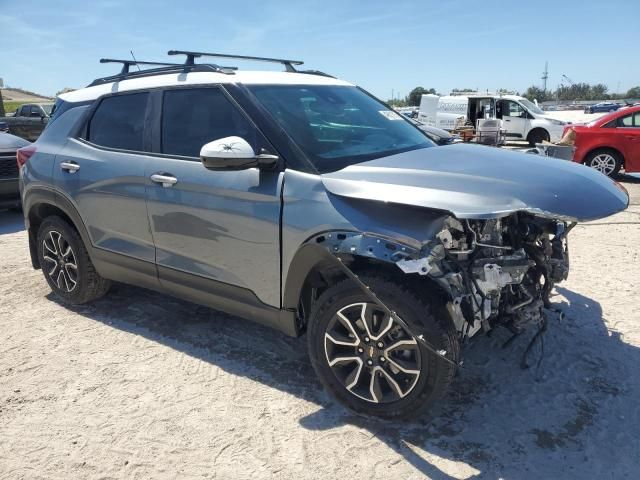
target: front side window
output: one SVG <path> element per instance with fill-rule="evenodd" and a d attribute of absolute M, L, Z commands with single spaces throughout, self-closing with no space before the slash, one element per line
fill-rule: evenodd
<path fill-rule="evenodd" d="M 134 151 L 144 151 L 143 137 L 144 127 L 144 120 L 148 96 L 147 92 L 133 94 L 119 95 L 105 98 L 101 101 L 89 123 L 87 135 L 88 141 L 99 146 Z"/>
<path fill-rule="evenodd" d="M 506 116 L 515 117 L 524 117 L 524 108 L 517 103 L 512 101 L 507 101 L 507 109 L 505 114 Z"/>
<path fill-rule="evenodd" d="M 321 173 L 338 170 L 346 166 L 406 151 L 434 146 L 433 142 L 400 115 L 356 87 L 327 85 L 256 85 L 249 88 L 260 102 Z"/>
<path fill-rule="evenodd" d="M 199 157 L 201 148 L 206 144 L 212 141 L 231 136 L 243 137 L 257 152 L 256 137 L 256 130 L 244 115 L 239 111 L 219 88 L 198 88 L 190 89 L 182 88 L 164 91 L 162 118 L 161 151 L 165 154 L 192 157 Z"/>

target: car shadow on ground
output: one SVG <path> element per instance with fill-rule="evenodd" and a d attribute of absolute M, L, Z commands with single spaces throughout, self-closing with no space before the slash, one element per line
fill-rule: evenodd
<path fill-rule="evenodd" d="M 24 219 L 22 213 L 14 210 L 0 210 L 0 235 L 14 233 L 21 231 L 25 229 L 24 223 Z"/>
<path fill-rule="evenodd" d="M 468 345 L 464 354 L 465 363 L 446 397 L 427 414 L 406 422 L 392 422 L 360 417 L 349 412 L 332 400 L 322 389 L 307 358 L 305 338 L 293 339 L 265 327 L 199 306 L 135 287 L 116 284 L 107 296 L 91 305 L 66 307 L 84 316 L 163 344 L 218 367 L 233 375 L 244 376 L 321 406 L 316 412 L 299 420 L 301 427 L 312 430 L 328 430 L 349 424 L 367 430 L 423 474 L 435 479 L 457 478 L 442 463 L 461 462 L 468 473 L 461 478 L 516 478 L 520 479 L 622 477 L 636 471 L 639 463 L 632 444 L 637 444 L 638 411 L 634 397 L 638 392 L 637 383 L 628 383 L 640 361 L 638 349 L 623 342 L 619 335 L 606 329 L 599 303 L 568 290 L 559 288 L 554 300 L 568 315 L 563 322 L 554 314 L 544 342 L 544 358 L 541 366 L 523 370 L 519 366 L 522 353 L 532 334 L 524 335 L 505 348 L 501 347 L 510 335 L 496 328 L 493 335 L 479 338 Z M 535 348 L 532 357 L 534 365 L 542 349 Z"/>
<path fill-rule="evenodd" d="M 640 174 L 619 174 L 617 179 L 616 180 L 623 183 L 640 184 Z"/>

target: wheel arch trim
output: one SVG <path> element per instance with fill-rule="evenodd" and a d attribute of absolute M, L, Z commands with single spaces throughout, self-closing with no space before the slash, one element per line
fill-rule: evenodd
<path fill-rule="evenodd" d="M 73 203 L 57 190 L 43 186 L 35 186 L 28 189 L 23 196 L 23 210 L 25 223 L 29 236 L 29 246 L 33 268 L 40 269 L 35 242 L 37 231 L 34 231 L 31 219 L 37 213 L 34 211 L 42 206 L 50 206 L 63 212 L 72 223 L 72 225 L 78 232 L 88 250 L 91 251 L 92 244 L 88 232 L 80 215 Z"/>
<path fill-rule="evenodd" d="M 324 262 L 338 262 L 336 256 L 377 260 L 391 265 L 401 260 L 419 255 L 419 249 L 390 238 L 377 234 L 340 230 L 333 230 L 316 234 L 303 243 L 294 255 L 287 273 L 283 291 L 282 309 L 297 309 L 300 298 L 306 281 L 314 269 Z"/>
<path fill-rule="evenodd" d="M 607 144 L 602 144 L 604 145 L 599 145 L 591 147 L 583 156 L 580 162 L 585 163 L 590 155 L 597 151 L 601 150 L 603 151 L 608 150 L 614 152 L 620 156 L 621 160 L 621 166 L 625 166 L 625 158 L 623 153 L 618 149 Z"/>

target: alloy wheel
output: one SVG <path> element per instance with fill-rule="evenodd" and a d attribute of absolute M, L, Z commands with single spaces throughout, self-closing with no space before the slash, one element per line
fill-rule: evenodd
<path fill-rule="evenodd" d="M 611 155 L 607 153 L 602 153 L 595 156 L 592 160 L 590 166 L 597 170 L 605 175 L 610 176 L 614 171 L 616 166 L 616 162 L 615 158 Z"/>
<path fill-rule="evenodd" d="M 334 375 L 347 391 L 364 400 L 374 403 L 390 403 L 406 397 L 414 388 L 421 374 L 421 355 L 417 340 L 403 327 L 373 303 L 355 303 L 341 308 L 331 319 L 326 329 L 324 343 L 327 362 Z"/>
<path fill-rule="evenodd" d="M 52 230 L 48 232 L 43 241 L 43 258 L 47 263 L 48 270 L 47 273 L 53 283 L 62 291 L 68 293 L 72 292 L 77 287 L 78 279 L 78 268 L 76 258 L 71 246 L 66 240 L 60 232 Z"/>

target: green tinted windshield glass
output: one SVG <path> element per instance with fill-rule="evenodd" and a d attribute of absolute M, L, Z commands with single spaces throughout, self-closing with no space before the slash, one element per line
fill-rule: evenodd
<path fill-rule="evenodd" d="M 310 86 L 290 85 L 259 85 L 249 87 L 259 101 L 296 143 L 320 173 L 337 170 L 349 165 L 406 151 L 434 146 L 433 142 L 400 115 L 356 87 L 327 85 Z"/>

